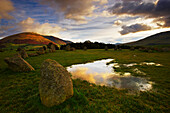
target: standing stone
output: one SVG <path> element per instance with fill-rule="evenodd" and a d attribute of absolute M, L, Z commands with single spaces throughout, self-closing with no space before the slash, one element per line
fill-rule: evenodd
<path fill-rule="evenodd" d="M 119 49 L 118 48 L 116 45 L 114 48 L 115 51 Z"/>
<path fill-rule="evenodd" d="M 52 53 L 53 52 L 52 49 L 49 49 L 49 52 Z"/>
<path fill-rule="evenodd" d="M 23 49 L 20 47 L 18 47 L 16 51 L 21 51 Z"/>
<path fill-rule="evenodd" d="M 84 49 L 85 52 L 87 49 L 86 45 L 83 49 Z"/>
<path fill-rule="evenodd" d="M 43 48 L 46 52 L 47 49 L 47 46 L 43 46 Z"/>
<path fill-rule="evenodd" d="M 28 56 L 31 57 L 38 56 L 38 54 L 36 53 L 28 53 Z"/>
<path fill-rule="evenodd" d="M 51 44 L 51 48 L 52 52 L 55 52 L 56 50 L 55 45 L 53 44 Z"/>
<path fill-rule="evenodd" d="M 2 49 L 0 49 L 0 52 L 4 52 L 4 50 Z"/>
<path fill-rule="evenodd" d="M 65 49 L 66 51 L 70 51 L 71 48 L 70 45 L 67 45 Z"/>
<path fill-rule="evenodd" d="M 26 49 L 22 49 L 19 51 L 19 55 L 20 54 L 23 59 L 24 57 L 24 59 L 28 57 L 28 55 L 26 51 L 24 50 Z"/>
<path fill-rule="evenodd" d="M 106 45 L 105 47 L 105 51 L 108 51 L 108 47 Z"/>
<path fill-rule="evenodd" d="M 55 105 L 59 105 L 59 104 L 64 102 L 64 101 L 72 96 L 73 96 L 73 86 L 71 78 L 69 72 L 62 66 L 54 60 L 48 59 L 42 63 L 41 70 L 41 80 L 40 78 L 39 88 L 40 98 L 43 104 L 48 107 L 51 107 Z"/>
<path fill-rule="evenodd" d="M 10 57 L 5 58 L 4 60 L 8 65 L 8 67 L 12 70 L 16 72 L 22 72 L 29 71 L 33 71 L 34 69 L 29 63 L 22 58 L 21 57 L 21 56 L 17 54 L 15 55 L 14 56 L 9 58 Z"/>
<path fill-rule="evenodd" d="M 45 52 L 43 48 L 39 48 L 37 52 L 35 52 L 39 55 L 45 54 Z"/>
<path fill-rule="evenodd" d="M 73 47 L 71 47 L 70 51 L 74 51 L 77 50 Z"/>
<path fill-rule="evenodd" d="M 48 54 L 47 47 L 47 46 L 43 46 L 43 48 L 46 54 L 47 52 Z"/>

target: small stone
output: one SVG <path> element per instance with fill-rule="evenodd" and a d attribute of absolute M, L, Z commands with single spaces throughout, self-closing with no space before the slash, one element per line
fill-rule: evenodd
<path fill-rule="evenodd" d="M 74 51 L 77 50 L 73 47 L 71 47 L 70 51 Z"/>
<path fill-rule="evenodd" d="M 55 52 L 56 50 L 55 45 L 53 44 L 51 44 L 51 48 L 52 52 Z"/>
<path fill-rule="evenodd" d="M 49 49 L 49 52 L 52 53 L 53 52 L 52 49 Z"/>
<path fill-rule="evenodd" d="M 38 54 L 36 53 L 28 53 L 28 56 L 31 57 L 38 56 Z"/>
<path fill-rule="evenodd" d="M 43 48 L 39 48 L 37 52 L 35 52 L 39 55 L 45 54 L 45 52 Z"/>
<path fill-rule="evenodd" d="M 24 50 L 26 49 L 20 49 L 19 51 L 19 55 L 20 54 L 23 59 L 24 57 L 24 59 L 28 57 L 28 55 L 26 51 Z"/>

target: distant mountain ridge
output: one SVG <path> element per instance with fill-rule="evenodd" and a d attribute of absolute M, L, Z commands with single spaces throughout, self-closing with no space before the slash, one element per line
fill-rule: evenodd
<path fill-rule="evenodd" d="M 55 44 L 64 45 L 68 43 L 72 43 L 71 41 L 63 40 L 59 38 L 52 36 L 44 36 L 36 33 L 28 32 L 25 32 L 21 33 L 8 36 L 0 40 L 0 44 L 10 43 L 17 44 L 46 44 L 51 43 Z"/>
<path fill-rule="evenodd" d="M 126 43 L 125 44 L 125 45 L 136 46 L 145 46 L 160 45 L 170 45 L 170 31 L 165 31 L 167 32 L 163 32 L 155 34 L 140 40 L 132 42 Z"/>

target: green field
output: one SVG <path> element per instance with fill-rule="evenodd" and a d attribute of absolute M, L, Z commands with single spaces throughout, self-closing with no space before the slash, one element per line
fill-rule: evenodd
<path fill-rule="evenodd" d="M 99 50 L 90 50 L 84 51 L 82 50 L 70 51 L 59 50 L 54 53 L 49 53 L 42 55 L 34 57 L 30 57 L 25 59 L 27 61 L 34 67 L 36 71 L 25 73 L 17 72 L 13 72 L 8 69 L 6 63 L 2 60 L 6 57 L 10 56 L 16 52 L 12 51 L 7 51 L 0 53 L 0 113 L 9 112 L 41 112 L 46 113 L 59 112 L 63 113 L 74 112 L 74 113 L 79 112 L 91 112 L 89 113 L 98 112 L 135 112 L 170 112 L 169 108 L 170 98 L 170 83 L 170 52 L 151 53 L 141 52 L 136 50 L 134 51 L 125 50 L 119 51 L 107 50 L 109 51 Z M 73 64 L 84 63 L 95 60 L 105 58 L 111 58 L 115 59 L 119 63 L 134 63 L 148 62 L 152 62 L 159 63 L 163 65 L 162 67 L 150 66 L 138 66 L 139 69 L 147 74 L 145 77 L 156 84 L 153 85 L 153 90 L 148 92 L 142 92 L 138 94 L 129 95 L 127 90 L 119 90 L 111 87 L 99 86 L 91 84 L 86 81 L 77 80 L 73 80 L 74 96 L 58 106 L 48 108 L 41 104 L 39 95 L 38 86 L 40 78 L 40 71 L 41 63 L 46 59 L 51 59 L 55 60 L 65 67 L 69 66 Z M 118 71 L 124 71 L 123 69 Z M 136 57 L 133 56 L 136 55 Z"/>

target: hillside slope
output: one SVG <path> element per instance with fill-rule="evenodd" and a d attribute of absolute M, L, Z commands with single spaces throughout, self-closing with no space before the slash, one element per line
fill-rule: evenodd
<path fill-rule="evenodd" d="M 0 44 L 12 43 L 13 44 L 36 44 L 34 45 L 39 44 L 41 45 L 51 43 L 62 45 L 64 45 L 68 43 L 71 43 L 71 41 L 66 41 L 56 37 L 52 36 L 44 36 L 36 33 L 28 32 L 24 32 L 22 33 L 16 34 L 9 36 L 6 37 L 0 40 Z"/>
<path fill-rule="evenodd" d="M 25 33 L 21 33 L 9 36 L 4 38 L 0 40 L 0 44 L 8 43 L 19 44 L 46 44 L 51 43 L 49 42 L 56 44 L 50 40 L 49 40 L 45 38 L 39 34 L 27 32 L 23 32 Z"/>
<path fill-rule="evenodd" d="M 163 32 L 150 36 L 145 38 L 137 41 L 126 43 L 126 45 L 139 46 L 145 46 L 160 45 L 169 45 L 170 43 L 170 31 L 165 31 L 167 32 Z"/>
<path fill-rule="evenodd" d="M 52 36 L 45 36 L 41 35 L 44 37 L 47 39 L 48 39 L 60 45 L 65 45 L 69 43 L 73 43 L 71 41 L 63 40 L 59 38 Z"/>

